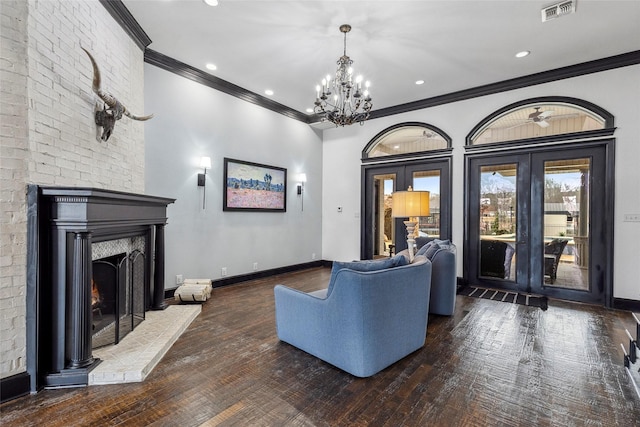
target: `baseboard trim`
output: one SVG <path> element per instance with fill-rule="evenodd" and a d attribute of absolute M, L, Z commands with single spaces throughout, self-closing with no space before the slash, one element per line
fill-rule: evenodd
<path fill-rule="evenodd" d="M 635 300 L 620 298 L 614 298 L 613 305 L 613 309 L 625 310 L 635 312 L 640 312 L 640 300 Z"/>
<path fill-rule="evenodd" d="M 28 394 L 30 393 L 30 376 L 26 371 L 12 376 L 0 379 L 0 404 Z"/>
<path fill-rule="evenodd" d="M 226 286 L 246 281 L 259 279 L 269 277 L 276 275 L 312 268 L 320 267 L 324 267 L 324 261 L 319 260 L 305 263 L 287 266 L 266 270 L 240 275 L 219 279 L 212 280 L 212 284 L 213 288 Z"/>
<path fill-rule="evenodd" d="M 331 267 L 332 263 L 331 261 L 319 260 L 306 263 L 292 265 L 266 270 L 240 275 L 232 276 L 224 278 L 212 280 L 212 286 L 215 288 L 222 287 L 247 281 L 270 277 L 275 275 L 298 271 L 318 267 Z M 175 289 L 165 290 L 165 299 L 174 299 Z"/>

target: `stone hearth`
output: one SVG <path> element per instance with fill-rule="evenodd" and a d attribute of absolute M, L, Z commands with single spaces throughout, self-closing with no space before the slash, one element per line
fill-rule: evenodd
<path fill-rule="evenodd" d="M 94 350 L 93 355 L 103 361 L 89 373 L 88 385 L 97 385 L 136 382 L 143 381 L 165 354 L 201 311 L 201 305 L 171 305 L 164 311 L 152 311 L 148 313 L 144 322 L 127 336 L 118 344 Z"/>

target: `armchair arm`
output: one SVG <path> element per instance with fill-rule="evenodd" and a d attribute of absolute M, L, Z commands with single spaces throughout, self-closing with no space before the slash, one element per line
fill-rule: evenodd
<path fill-rule="evenodd" d="M 456 252 L 455 247 L 452 249 L 441 249 L 436 252 L 432 259 L 431 296 L 430 294 L 429 314 L 448 315 L 452 315 L 455 310 L 455 305 L 457 289 L 456 260 Z"/>
<path fill-rule="evenodd" d="M 306 346 L 315 347 L 314 342 L 317 342 L 317 337 L 323 333 L 323 325 L 326 320 L 326 300 L 318 298 L 307 293 L 303 292 L 281 285 L 276 285 L 274 289 L 276 318 L 276 328 L 279 339 L 286 342 L 302 342 Z"/>

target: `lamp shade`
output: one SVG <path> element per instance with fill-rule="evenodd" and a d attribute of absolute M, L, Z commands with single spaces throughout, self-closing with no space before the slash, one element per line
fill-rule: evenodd
<path fill-rule="evenodd" d="M 392 217 L 414 217 L 429 216 L 430 214 L 429 202 L 430 194 L 428 191 L 399 191 L 392 193 Z"/>
<path fill-rule="evenodd" d="M 209 157 L 203 157 L 205 156 L 201 157 L 200 166 L 202 168 L 206 169 L 210 169 L 211 167 L 211 158 Z"/>
<path fill-rule="evenodd" d="M 306 182 L 307 180 L 306 174 L 304 173 L 299 173 L 298 176 L 298 181 L 302 183 Z"/>

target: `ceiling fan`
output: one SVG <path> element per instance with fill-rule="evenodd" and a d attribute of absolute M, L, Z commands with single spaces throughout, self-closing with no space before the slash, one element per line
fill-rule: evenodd
<path fill-rule="evenodd" d="M 507 130 L 511 129 L 531 123 L 534 123 L 543 128 L 547 127 L 551 124 L 546 120 L 555 114 L 553 110 L 541 111 L 541 107 L 534 107 L 535 111 L 529 114 L 527 118 L 517 119 L 515 120 L 521 122 L 506 128 Z"/>
<path fill-rule="evenodd" d="M 540 111 L 540 107 L 534 107 L 535 111 L 528 116 L 528 121 L 531 121 L 541 127 L 545 128 L 549 126 L 549 123 L 545 120 L 554 114 L 554 110 Z"/>

